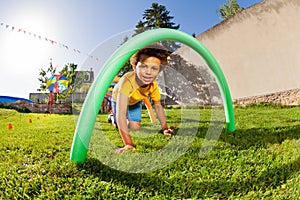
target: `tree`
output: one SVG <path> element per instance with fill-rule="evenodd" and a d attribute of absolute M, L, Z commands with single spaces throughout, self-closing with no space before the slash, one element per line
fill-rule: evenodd
<path fill-rule="evenodd" d="M 231 17 L 237 13 L 243 10 L 244 8 L 241 7 L 237 2 L 237 0 L 226 0 L 226 2 L 222 5 L 220 7 L 216 12 L 220 14 L 221 19 L 225 20 L 226 19 L 230 18 Z"/>
<path fill-rule="evenodd" d="M 217 101 L 221 101 L 218 96 L 219 92 L 219 89 L 213 76 L 212 76 L 208 67 L 204 65 L 200 65 L 195 63 L 192 63 L 176 53 L 172 53 L 168 66 L 161 76 L 163 76 L 163 81 L 159 83 L 167 95 L 168 99 L 171 99 L 183 104 L 192 104 L 209 105 L 216 104 L 216 102 L 212 102 L 212 99 L 217 99 Z"/>
<path fill-rule="evenodd" d="M 69 97 L 71 95 L 78 89 L 81 87 L 82 83 L 86 78 L 87 74 L 85 73 L 80 73 L 76 72 L 77 66 L 77 65 L 73 63 L 68 63 L 70 64 L 66 64 L 63 68 L 59 73 L 59 74 L 63 75 L 67 78 L 68 82 L 68 88 L 59 95 L 60 100 L 61 99 L 65 99 Z"/>
<path fill-rule="evenodd" d="M 152 3 L 152 7 L 148 9 L 145 10 L 143 16 L 143 21 L 139 22 L 142 24 L 138 24 L 139 26 L 143 25 L 146 29 L 160 28 L 164 28 L 179 29 L 180 25 L 175 25 L 175 23 L 170 21 L 174 18 L 173 16 L 169 16 L 170 13 L 167 9 L 166 11 L 166 7 L 162 5 L 158 5 L 158 3 Z M 138 27 L 137 27 L 135 28 L 140 28 Z"/>
<path fill-rule="evenodd" d="M 169 15 L 170 13 L 166 8 L 166 7 L 157 3 L 152 3 L 152 6 L 148 9 L 145 10 L 142 16 L 142 20 L 138 21 L 138 22 L 135 28 L 135 32 L 133 36 L 148 30 L 156 28 L 164 28 L 179 29 L 180 25 L 176 25 L 175 23 L 171 21 L 174 17 Z M 175 51 L 179 46 L 176 42 L 172 41 L 162 41 L 161 44 L 171 51 Z M 119 74 L 123 74 L 133 69 L 130 65 L 129 61 L 124 64 L 124 66 L 120 69 Z M 128 39 L 128 38 L 124 40 L 125 43 Z"/>
<path fill-rule="evenodd" d="M 68 85 L 67 89 L 59 94 L 59 99 L 65 99 L 69 97 L 75 90 L 79 88 L 86 77 L 86 73 L 76 73 L 77 65 L 73 63 L 69 63 L 71 64 L 66 64 L 63 68 L 58 74 L 64 75 L 67 79 L 68 81 Z M 47 89 L 47 81 L 51 76 L 56 74 L 57 69 L 53 67 L 52 62 L 51 60 L 50 65 L 47 69 L 48 70 L 40 69 L 39 75 L 41 76 L 37 79 L 40 81 L 40 87 L 37 91 L 46 91 Z"/>
<path fill-rule="evenodd" d="M 50 59 L 50 65 L 47 70 L 42 69 L 41 68 L 39 73 L 40 77 L 38 79 L 40 82 L 40 88 L 36 90 L 41 91 L 45 91 L 47 86 L 46 85 L 48 78 L 49 77 L 50 77 L 56 73 L 56 68 L 53 67 L 52 63 L 52 59 Z"/>
<path fill-rule="evenodd" d="M 135 32 L 134 36 L 135 35 L 139 34 L 147 30 L 147 27 L 145 27 L 145 22 L 143 22 L 140 20 L 136 26 Z"/>
<path fill-rule="evenodd" d="M 166 7 L 157 3 L 152 3 L 152 7 L 149 7 L 151 8 L 145 10 L 143 16 L 143 20 L 139 21 L 136 27 L 135 32 L 137 34 L 142 32 L 148 30 L 156 28 L 162 28 L 179 29 L 180 25 L 176 25 L 175 23 L 171 21 L 174 17 L 169 15 L 170 13 L 171 12 L 166 9 Z M 161 44 L 171 51 L 175 51 L 179 46 L 176 42 L 172 41 L 161 41 Z"/>
<path fill-rule="evenodd" d="M 118 74 L 118 76 L 123 76 L 125 73 L 133 70 L 130 63 L 130 60 L 127 60 L 127 61 L 119 71 Z M 121 45 L 128 41 L 130 39 L 127 37 L 125 37 Z"/>

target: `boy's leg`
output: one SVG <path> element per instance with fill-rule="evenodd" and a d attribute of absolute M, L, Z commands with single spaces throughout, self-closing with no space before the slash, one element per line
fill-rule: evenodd
<path fill-rule="evenodd" d="M 141 106 L 141 102 L 138 102 L 138 103 L 132 106 L 129 106 L 128 109 L 127 117 L 128 119 L 128 127 L 132 130 L 138 130 L 140 129 L 141 115 L 141 111 L 142 107 Z M 112 116 L 109 116 L 109 117 L 108 121 L 112 121 L 110 122 L 114 125 L 113 126 L 117 128 L 116 110 L 116 102 L 112 101 L 111 103 L 112 111 Z"/>
<path fill-rule="evenodd" d="M 141 113 L 142 109 L 141 102 L 138 102 L 138 103 L 132 106 L 129 106 L 128 109 L 128 125 L 130 129 L 135 131 L 140 129 L 141 117 Z"/>
<path fill-rule="evenodd" d="M 136 131 L 140 129 L 140 122 L 133 121 L 129 121 L 128 125 L 129 123 L 129 128 L 134 131 Z"/>
<path fill-rule="evenodd" d="M 112 125 L 116 128 L 118 128 L 117 124 L 116 115 L 116 102 L 112 101 L 112 112 L 109 116 L 108 122 L 109 121 L 111 121 Z"/>

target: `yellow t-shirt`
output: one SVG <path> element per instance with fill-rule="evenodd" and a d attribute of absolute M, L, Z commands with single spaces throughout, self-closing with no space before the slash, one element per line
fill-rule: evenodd
<path fill-rule="evenodd" d="M 150 98 L 154 101 L 160 101 L 160 97 L 161 98 L 158 86 L 157 81 L 155 81 L 147 86 L 145 87 L 141 87 L 137 84 L 136 79 L 136 73 L 132 71 L 127 73 L 122 77 L 120 78 L 119 82 L 115 86 L 113 92 L 113 99 L 116 103 L 118 93 L 121 93 L 129 97 L 129 105 L 133 105 L 144 99 L 146 97 L 150 96 Z"/>

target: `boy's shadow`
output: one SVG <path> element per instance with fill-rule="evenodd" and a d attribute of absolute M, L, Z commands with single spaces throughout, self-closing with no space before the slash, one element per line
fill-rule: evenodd
<path fill-rule="evenodd" d="M 130 188 L 134 187 L 136 192 L 138 193 L 141 189 L 149 188 L 150 187 L 155 190 L 160 190 L 160 188 L 158 184 L 157 183 L 162 181 L 158 181 L 158 177 L 153 178 L 149 173 L 132 173 L 120 171 L 112 168 L 106 165 L 105 165 L 97 159 L 93 158 L 89 157 L 91 158 L 87 158 L 85 163 L 83 164 L 78 164 L 77 166 L 79 170 L 85 170 L 88 176 L 89 175 L 91 174 L 96 177 L 101 177 L 101 180 L 107 182 L 118 182 L 128 186 Z"/>
<path fill-rule="evenodd" d="M 281 165 L 272 165 L 268 167 L 268 170 L 262 172 L 257 176 L 252 177 L 252 180 L 238 181 L 238 182 L 230 180 L 213 180 L 208 182 L 204 181 L 199 186 L 199 181 L 191 181 L 188 187 L 205 191 L 209 196 L 219 192 L 225 194 L 238 192 L 241 194 L 245 194 L 254 188 L 259 188 L 266 191 L 270 187 L 275 188 L 283 184 L 289 179 L 299 172 L 300 163 L 300 159 L 298 158 Z M 102 181 L 109 182 L 116 182 L 127 186 L 130 188 L 135 188 L 135 192 L 137 193 L 142 190 L 147 191 L 156 191 L 159 193 L 165 193 L 166 188 L 161 187 L 161 183 L 166 181 L 162 179 L 168 179 L 168 176 L 161 177 L 157 176 L 153 173 L 129 173 L 113 169 L 105 165 L 95 158 L 88 157 L 85 163 L 77 166 L 79 170 L 84 170 L 87 176 L 92 175 L 96 177 L 100 177 Z M 288 139 L 300 139 L 300 126 L 294 126 L 292 127 L 281 127 L 266 129 L 257 128 L 241 129 L 233 133 L 229 133 L 225 130 L 221 135 L 220 140 L 235 146 L 241 150 L 245 150 L 254 146 L 266 148 L 269 144 L 280 144 Z M 205 127 L 201 127 L 196 137 L 203 138 L 207 128 Z M 224 191 L 220 191 L 220 185 L 223 185 Z"/>

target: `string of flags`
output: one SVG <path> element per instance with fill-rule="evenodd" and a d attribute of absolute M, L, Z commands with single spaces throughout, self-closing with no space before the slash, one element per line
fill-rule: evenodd
<path fill-rule="evenodd" d="M 27 30 L 10 25 L 2 22 L 1 21 L 0 26 L 1 28 L 5 28 L 6 30 L 10 30 L 15 32 L 22 33 L 29 36 L 33 37 L 40 40 L 44 40 L 44 41 L 49 43 L 53 45 L 57 45 L 61 48 L 63 48 L 67 50 L 71 50 L 76 53 L 81 54 L 83 54 L 82 51 L 79 50 L 74 48 L 70 48 L 69 45 L 67 45 L 49 38 L 47 37 L 42 36 L 38 34 L 31 32 Z M 98 63 L 99 59 L 100 58 L 87 54 L 86 52 L 86 56 L 87 56 L 91 59 L 93 59 L 97 61 Z"/>

